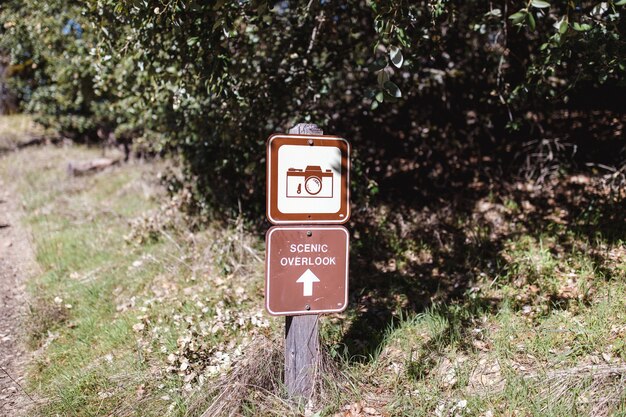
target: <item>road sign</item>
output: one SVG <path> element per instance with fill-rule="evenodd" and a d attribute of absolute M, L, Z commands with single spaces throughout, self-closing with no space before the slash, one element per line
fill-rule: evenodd
<path fill-rule="evenodd" d="M 272 224 L 341 224 L 347 222 L 350 216 L 349 193 L 349 156 L 350 148 L 347 140 L 333 136 L 311 135 L 295 135 L 277 134 L 270 137 L 267 144 L 267 217 Z"/>
<path fill-rule="evenodd" d="M 348 287 L 348 261 L 349 235 L 347 229 L 341 226 L 273 226 L 266 234 L 266 272 L 265 299 L 267 311 L 273 315 L 290 315 L 327 313 L 343 311 L 347 307 Z"/>

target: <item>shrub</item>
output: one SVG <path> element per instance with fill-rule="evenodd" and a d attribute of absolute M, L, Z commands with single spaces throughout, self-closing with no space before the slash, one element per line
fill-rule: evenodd
<path fill-rule="evenodd" d="M 263 211 L 264 181 L 264 142 L 269 133 L 283 130 L 300 121 L 318 122 L 328 133 L 344 135 L 353 141 L 355 153 L 355 200 L 361 205 L 380 190 L 379 198 L 406 198 L 427 186 L 472 182 L 477 175 L 498 175 L 524 163 L 514 155 L 537 153 L 524 144 L 557 139 L 578 150 L 574 158 L 540 159 L 548 164 L 621 163 L 624 144 L 618 133 L 604 134 L 604 127 L 623 122 L 623 115 L 603 95 L 619 98 L 623 91 L 625 60 L 623 1 L 548 4 L 539 0 L 497 7 L 485 2 L 432 0 L 406 3 L 398 0 L 335 2 L 270 2 L 262 0 L 226 2 L 139 0 L 93 0 L 78 2 L 10 1 L 0 14 L 2 33 L 0 51 L 10 54 L 12 65 L 21 67 L 12 81 L 25 109 L 39 114 L 41 121 L 78 140 L 135 139 L 156 150 L 181 153 L 185 158 L 187 179 L 193 182 L 200 209 L 211 207 L 224 214 L 240 209 L 255 216 Z M 541 166 L 538 178 L 560 170 Z"/>

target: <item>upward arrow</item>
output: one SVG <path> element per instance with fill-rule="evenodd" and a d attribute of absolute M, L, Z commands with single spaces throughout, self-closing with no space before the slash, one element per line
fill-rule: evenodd
<path fill-rule="evenodd" d="M 320 280 L 309 268 L 298 278 L 299 279 L 295 282 L 303 284 L 303 296 L 312 296 L 313 292 L 313 282 L 320 282 Z"/>

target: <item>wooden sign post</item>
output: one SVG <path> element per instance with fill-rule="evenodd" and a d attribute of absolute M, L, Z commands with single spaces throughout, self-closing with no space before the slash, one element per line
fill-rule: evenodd
<path fill-rule="evenodd" d="M 308 399 L 313 395 L 314 383 L 320 359 L 318 315 L 300 315 L 298 316 L 287 316 L 285 320 L 285 363 L 284 374 L 285 384 L 289 398 L 299 397 Z M 322 130 L 315 124 L 298 124 L 289 130 L 289 134 L 323 134 Z"/>
<path fill-rule="evenodd" d="M 284 380 L 286 389 L 290 398 L 298 398 L 309 399 L 313 393 L 315 379 L 320 361 L 320 354 L 318 320 L 319 315 L 300 315 L 298 316 L 287 316 L 285 323 L 285 357 Z"/>
<path fill-rule="evenodd" d="M 284 381 L 289 398 L 309 400 L 313 396 L 315 381 L 321 360 L 320 355 L 318 319 L 320 313 L 339 312 L 347 308 L 348 280 L 348 249 L 349 233 L 341 224 L 347 222 L 350 216 L 349 193 L 349 144 L 345 139 L 325 135 L 315 124 L 299 124 L 289 130 L 289 135 L 274 135 L 268 140 L 267 175 L 267 216 L 269 221 L 277 226 L 271 228 L 266 235 L 266 273 L 265 298 L 266 310 L 273 315 L 285 315 L 285 356 Z"/>

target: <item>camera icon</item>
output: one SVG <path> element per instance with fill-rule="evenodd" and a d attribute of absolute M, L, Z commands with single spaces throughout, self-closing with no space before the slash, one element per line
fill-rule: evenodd
<path fill-rule="evenodd" d="M 287 172 L 287 178 L 286 197 L 291 198 L 333 198 L 333 172 L 329 169 L 322 171 L 321 166 L 308 166 L 304 169 L 289 168 Z"/>

